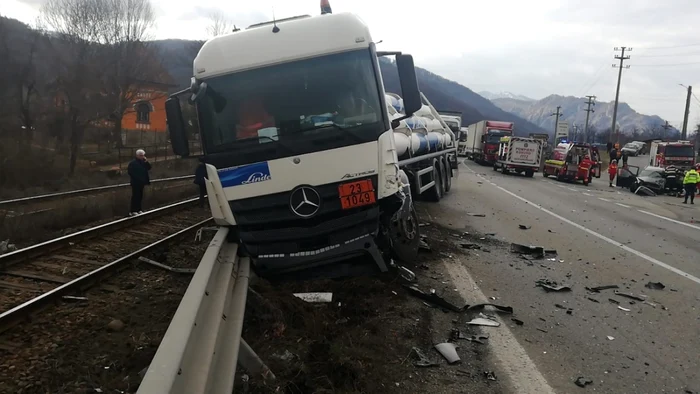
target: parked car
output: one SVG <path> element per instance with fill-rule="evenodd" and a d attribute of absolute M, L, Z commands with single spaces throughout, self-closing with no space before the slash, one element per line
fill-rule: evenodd
<path fill-rule="evenodd" d="M 624 145 L 621 150 L 624 154 L 626 152 L 628 156 L 637 156 L 639 155 L 641 150 L 642 150 L 642 146 L 641 146 L 635 142 L 631 142 Z"/>

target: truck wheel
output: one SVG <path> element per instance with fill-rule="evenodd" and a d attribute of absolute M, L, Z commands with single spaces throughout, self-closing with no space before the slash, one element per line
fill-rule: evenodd
<path fill-rule="evenodd" d="M 444 188 L 446 193 L 450 191 L 452 182 L 453 172 L 452 168 L 450 166 L 446 166 L 446 174 Z"/>
<path fill-rule="evenodd" d="M 448 166 L 444 159 L 445 158 L 440 158 L 438 162 L 439 162 L 440 166 L 440 173 L 441 179 L 442 195 L 443 195 L 448 191 L 447 186 L 447 180 L 448 176 L 447 172 L 448 170 Z"/>
<path fill-rule="evenodd" d="M 544 178 L 548 178 L 549 174 L 547 173 L 545 169 L 543 169 L 542 174 Z"/>
<path fill-rule="evenodd" d="M 391 241 L 391 252 L 397 260 L 405 262 L 412 262 L 417 259 L 420 241 L 419 221 L 415 207 L 412 203 L 408 218 L 391 221 L 390 237 Z"/>
<path fill-rule="evenodd" d="M 435 182 L 434 186 L 428 190 L 426 196 L 429 201 L 435 202 L 439 202 L 442 197 L 442 182 L 440 174 L 439 165 L 438 161 L 434 161 L 433 164 L 432 180 Z"/>
<path fill-rule="evenodd" d="M 534 171 L 532 170 L 526 170 L 525 172 L 525 176 L 528 177 L 533 177 L 534 173 Z"/>
<path fill-rule="evenodd" d="M 494 163 L 493 168 L 494 171 L 498 171 L 498 168 L 497 163 Z"/>

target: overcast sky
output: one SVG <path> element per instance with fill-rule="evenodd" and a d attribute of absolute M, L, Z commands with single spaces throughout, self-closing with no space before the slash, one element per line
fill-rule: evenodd
<path fill-rule="evenodd" d="M 538 99 L 554 93 L 573 96 L 596 95 L 600 101 L 614 100 L 617 72 L 613 66 L 616 47 L 631 46 L 629 69 L 624 69 L 620 98 L 641 113 L 658 115 L 677 126 L 682 122 L 686 92 L 679 84 L 694 85 L 697 92 L 691 103 L 690 124 L 700 123 L 700 20 L 700 0 L 515 0 L 483 1 L 435 0 L 414 2 L 378 0 L 330 0 L 334 12 L 349 11 L 359 14 L 369 25 L 374 41 L 384 40 L 378 47 L 384 50 L 399 50 L 414 54 L 417 65 L 478 91 L 508 91 Z M 155 38 L 205 38 L 209 14 L 219 9 L 240 27 L 272 19 L 273 6 L 277 18 L 319 13 L 319 0 L 257 0 L 253 1 L 191 0 L 152 0 L 158 16 Z M 0 14 L 32 23 L 38 15 L 43 0 L 0 0 Z"/>

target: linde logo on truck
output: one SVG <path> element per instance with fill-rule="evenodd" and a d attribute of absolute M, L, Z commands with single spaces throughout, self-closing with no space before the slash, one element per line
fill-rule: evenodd
<path fill-rule="evenodd" d="M 250 175 L 250 177 L 246 180 L 241 182 L 241 184 L 247 184 L 261 182 L 272 179 L 270 178 L 272 177 L 268 174 L 264 174 L 260 172 L 258 172 Z"/>
<path fill-rule="evenodd" d="M 243 185 L 247 185 L 257 183 L 268 181 L 272 179 L 269 167 L 267 162 L 262 162 L 253 164 L 229 168 L 218 170 L 218 172 L 222 187 L 231 187 Z"/>

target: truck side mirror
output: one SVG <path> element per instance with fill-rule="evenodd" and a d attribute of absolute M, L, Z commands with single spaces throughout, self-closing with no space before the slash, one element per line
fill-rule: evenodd
<path fill-rule="evenodd" d="M 180 100 L 176 97 L 167 98 L 165 105 L 167 124 L 170 136 L 172 148 L 174 153 L 182 157 L 186 157 L 189 156 L 189 145 L 185 129 L 185 125 L 180 104 Z"/>
<path fill-rule="evenodd" d="M 400 80 L 403 101 L 406 116 L 411 116 L 422 107 L 422 103 L 420 91 L 418 85 L 413 59 L 411 55 L 405 55 L 401 54 L 396 56 L 396 63 Z"/>

